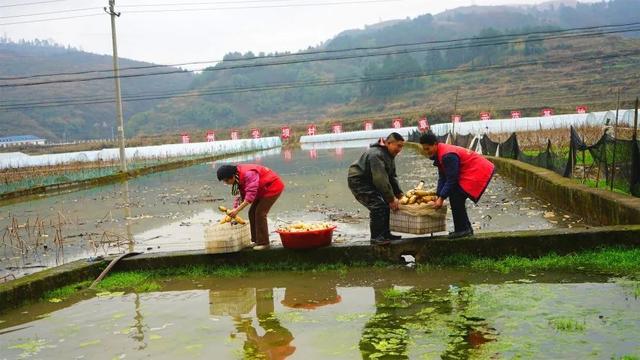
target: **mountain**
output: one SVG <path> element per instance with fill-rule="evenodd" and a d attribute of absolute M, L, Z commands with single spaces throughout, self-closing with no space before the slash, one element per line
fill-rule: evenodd
<path fill-rule="evenodd" d="M 27 82 L 48 81 L 52 79 L 83 79 L 93 77 L 107 77 L 103 80 L 66 83 L 36 86 L 8 87 L 0 87 L 0 106 L 10 104 L 38 103 L 49 105 L 67 101 L 94 102 L 93 104 L 59 107 L 40 107 L 36 105 L 8 111 L 0 109 L 0 136 L 23 134 L 32 134 L 54 141 L 95 138 L 110 138 L 116 120 L 114 101 L 103 103 L 94 103 L 114 98 L 114 81 L 112 77 L 112 57 L 107 55 L 98 55 L 63 46 L 47 40 L 39 40 L 14 42 L 6 38 L 0 38 L 0 84 L 19 84 Z M 194 78 L 192 74 L 176 68 L 159 68 L 126 70 L 126 68 L 154 66 L 153 64 L 126 59 L 120 59 L 120 66 L 123 70 L 122 75 L 133 75 L 151 71 L 177 73 L 158 76 L 125 78 L 121 81 L 123 98 L 129 94 L 169 92 L 187 90 Z M 124 107 L 125 118 L 150 109 L 161 102 L 157 100 L 126 103 Z M 67 72 L 77 72 L 82 74 L 51 77 L 34 77 L 27 79 L 12 79 L 18 77 Z M 92 70 L 104 70 L 101 72 L 81 73 Z"/>
<path fill-rule="evenodd" d="M 494 116 L 508 116 L 510 109 L 518 108 L 526 115 L 537 114 L 541 107 L 552 106 L 558 111 L 573 111 L 576 105 L 588 104 L 591 110 L 611 107 L 615 102 L 614 89 L 620 88 L 624 97 L 636 96 L 639 65 L 640 31 L 605 34 L 607 28 L 578 36 L 562 37 L 561 29 L 640 22 L 640 2 L 636 0 L 614 0 L 594 3 L 553 2 L 532 6 L 474 6 L 452 9 L 435 15 L 427 14 L 408 19 L 396 20 L 344 31 L 320 45 L 300 53 L 255 54 L 234 52 L 226 55 L 223 61 L 197 75 L 179 74 L 146 77 L 144 81 L 125 79 L 130 82 L 138 81 L 136 93 L 181 92 L 181 97 L 129 102 L 125 106 L 127 135 L 170 133 L 191 130 L 242 128 L 246 130 L 253 126 L 277 128 L 280 124 L 316 122 L 327 130 L 332 121 L 339 120 L 350 123 L 347 127 L 360 128 L 362 118 L 376 119 L 388 126 L 388 118 L 402 115 L 410 125 L 427 112 L 432 122 L 447 121 L 454 110 L 463 114 L 465 119 L 477 118 L 479 111 L 491 111 Z M 71 124 L 96 124 L 97 114 L 113 123 L 112 104 L 106 104 L 98 114 L 93 105 L 12 112 L 14 118 L 34 119 L 29 125 L 58 135 L 60 123 L 66 124 L 68 133 L 84 137 L 88 130 Z M 103 85 L 77 89 L 76 95 L 99 91 L 111 93 L 112 80 L 104 80 Z M 102 66 L 109 68 L 109 58 L 82 53 L 87 58 L 103 59 Z M 34 62 L 27 73 L 46 72 Z M 164 76 L 177 76 L 179 81 L 157 81 Z M 67 61 L 59 63 L 61 69 L 75 68 Z M 558 32 L 547 37 L 540 35 L 541 31 Z M 5 69 L 6 60 L 0 56 L 0 69 Z M 24 92 L 20 95 L 37 98 L 35 93 Z M 55 117 L 42 115 L 58 111 Z M 75 114 L 73 118 L 65 118 L 65 113 Z M 372 50 L 352 50 L 357 48 L 376 48 Z M 0 113 L 3 125 L 7 115 Z M 393 46 L 412 43 L 416 46 Z M 447 42 L 455 39 L 467 39 L 463 41 Z"/>

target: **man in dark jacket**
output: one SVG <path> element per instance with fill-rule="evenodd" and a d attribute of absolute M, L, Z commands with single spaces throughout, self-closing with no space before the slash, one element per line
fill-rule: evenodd
<path fill-rule="evenodd" d="M 355 162 L 350 166 L 348 174 L 348 185 L 356 199 L 370 211 L 370 221 L 371 243 L 378 245 L 389 244 L 390 240 L 396 240 L 402 238 L 391 234 L 389 225 L 390 217 L 390 211 L 398 209 L 399 199 L 404 195 L 398 184 L 394 159 L 400 152 L 404 145 L 404 139 L 400 134 L 393 132 L 385 139 L 381 138 L 377 143 L 372 144 L 368 150 Z"/>

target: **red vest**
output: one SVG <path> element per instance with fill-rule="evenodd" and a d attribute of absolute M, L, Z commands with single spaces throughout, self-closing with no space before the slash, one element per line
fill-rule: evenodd
<path fill-rule="evenodd" d="M 280 194 L 284 189 L 284 184 L 276 172 L 264 166 L 253 164 L 238 164 L 237 167 L 239 175 L 239 187 L 243 200 L 244 198 L 244 192 L 245 176 L 247 172 L 254 170 L 258 172 L 259 176 L 259 180 L 258 191 L 256 199 L 267 197 L 271 197 Z"/>
<path fill-rule="evenodd" d="M 440 171 L 444 172 L 444 167 L 442 162 L 443 156 L 449 153 L 455 153 L 459 158 L 459 185 L 469 196 L 469 198 L 475 202 L 479 200 L 488 185 L 491 178 L 494 172 L 495 165 L 474 151 L 457 146 L 443 143 L 438 143 L 437 153 L 438 165 Z"/>

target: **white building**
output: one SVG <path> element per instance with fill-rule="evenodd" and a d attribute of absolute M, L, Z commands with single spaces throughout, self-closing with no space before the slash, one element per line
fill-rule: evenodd
<path fill-rule="evenodd" d="M 20 135 L 14 136 L 4 137 L 0 138 L 0 147 L 7 147 L 25 145 L 44 145 L 47 140 L 31 135 Z"/>

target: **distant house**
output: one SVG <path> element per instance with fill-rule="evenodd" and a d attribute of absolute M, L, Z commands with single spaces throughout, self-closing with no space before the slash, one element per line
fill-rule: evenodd
<path fill-rule="evenodd" d="M 0 137 L 0 147 L 7 147 L 23 145 L 44 145 L 47 140 L 31 135 L 17 135 L 19 136 Z"/>

